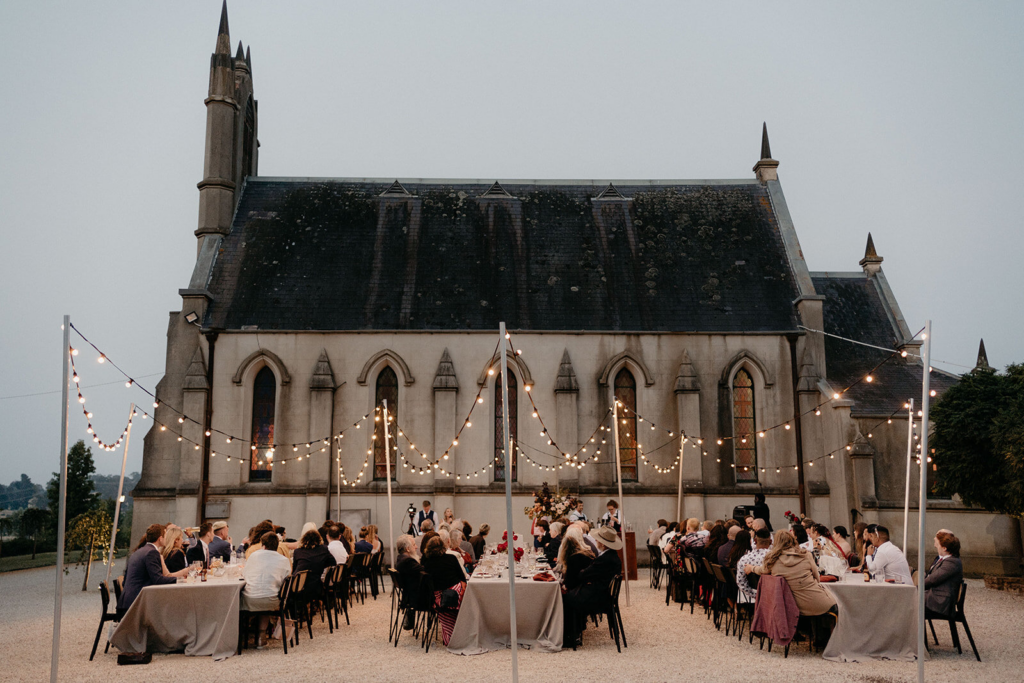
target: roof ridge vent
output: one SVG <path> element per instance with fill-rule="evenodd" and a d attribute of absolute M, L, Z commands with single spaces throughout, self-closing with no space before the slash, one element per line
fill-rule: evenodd
<path fill-rule="evenodd" d="M 609 183 L 608 187 L 595 197 L 596 199 L 603 200 L 626 200 L 627 198 L 621 194 L 613 184 Z"/>
<path fill-rule="evenodd" d="M 500 184 L 500 183 L 496 181 L 485 191 L 478 197 L 501 197 L 512 198 L 512 195 L 505 190 Z"/>
<path fill-rule="evenodd" d="M 412 196 L 397 179 L 379 196 Z"/>

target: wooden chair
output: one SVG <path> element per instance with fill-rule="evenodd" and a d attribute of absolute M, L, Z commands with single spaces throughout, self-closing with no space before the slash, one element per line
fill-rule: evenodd
<path fill-rule="evenodd" d="M 353 595 L 359 594 L 361 604 L 365 604 L 365 600 L 370 574 L 369 563 L 371 560 L 369 553 L 354 553 L 350 558 L 350 579 Z"/>
<path fill-rule="evenodd" d="M 953 643 L 959 654 L 962 654 L 962 649 L 956 624 L 959 623 L 963 624 L 965 631 L 977 660 L 981 661 L 976 645 L 966 620 L 964 609 L 964 605 L 967 588 L 966 582 L 962 582 L 957 601 L 952 612 L 947 618 Z M 935 644 L 939 645 L 934 627 L 932 618 L 927 619 Z"/>
<path fill-rule="evenodd" d="M 596 625 L 599 617 L 607 617 L 610 634 L 616 644 L 617 650 L 621 654 L 621 647 L 628 647 L 625 634 L 619 606 L 619 598 L 622 582 L 622 574 L 615 576 L 609 585 L 609 601 L 606 608 L 586 614 L 578 615 L 580 619 L 584 621 L 588 618 L 593 618 Z M 573 643 L 573 650 L 576 650 L 576 643 Z"/>
<path fill-rule="evenodd" d="M 313 639 L 312 628 L 312 613 L 311 606 L 313 599 L 307 594 L 305 589 L 309 571 L 304 569 L 303 571 L 295 572 L 291 576 L 291 586 L 287 602 L 286 609 L 296 623 L 296 631 L 295 644 L 298 645 L 298 633 L 303 623 L 307 625 L 309 639 Z"/>
<path fill-rule="evenodd" d="M 278 594 L 279 607 L 275 610 L 253 611 L 239 610 L 239 641 L 237 650 L 240 654 L 242 649 L 248 646 L 249 635 L 255 635 L 257 645 L 259 641 L 259 632 L 250 632 L 255 617 L 267 616 L 279 618 L 281 623 L 284 654 L 288 654 L 288 641 L 286 623 L 288 615 L 287 608 L 293 587 L 296 582 L 294 574 L 283 582 Z M 296 631 L 295 643 L 297 644 L 298 638 Z M 300 580 L 304 584 L 305 577 Z"/>
<path fill-rule="evenodd" d="M 344 569 L 344 565 L 335 565 L 328 568 L 323 580 L 323 587 L 320 600 L 321 604 L 321 615 L 325 616 L 329 627 L 329 631 L 333 634 L 335 625 L 338 625 L 338 610 L 337 603 L 336 588 L 338 581 L 342 580 Z"/>
<path fill-rule="evenodd" d="M 104 626 L 108 622 L 119 623 L 119 618 L 116 612 L 116 604 L 114 613 L 109 611 L 110 601 L 110 593 L 106 581 L 101 581 L 99 585 L 102 606 L 101 617 L 94 642 L 89 659 L 93 661 Z M 109 639 L 104 649 L 104 653 L 109 652 Z"/>

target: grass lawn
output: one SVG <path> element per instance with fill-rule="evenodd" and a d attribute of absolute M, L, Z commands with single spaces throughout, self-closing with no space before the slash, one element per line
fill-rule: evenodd
<path fill-rule="evenodd" d="M 39 552 L 33 560 L 31 554 L 26 555 L 14 556 L 0 558 L 0 573 L 5 572 L 56 565 L 57 552 Z M 65 566 L 74 565 L 79 557 L 80 551 L 74 550 L 65 552 Z M 124 557 L 128 552 L 124 549 L 118 549 L 115 554 L 116 558 Z M 94 568 L 97 561 L 103 566 L 98 552 L 94 557 Z"/>

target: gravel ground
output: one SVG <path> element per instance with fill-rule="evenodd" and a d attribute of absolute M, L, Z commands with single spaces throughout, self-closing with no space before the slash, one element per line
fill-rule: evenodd
<path fill-rule="evenodd" d="M 476 681 L 505 681 L 510 679 L 511 651 L 468 657 L 453 656 L 438 646 L 426 656 L 414 639 L 405 636 L 397 649 L 387 643 L 390 599 L 379 599 L 351 608 L 351 625 L 330 636 L 326 626 L 315 623 L 313 640 L 304 637 L 299 648 L 284 656 L 279 643 L 264 651 L 249 650 L 224 662 L 181 655 L 154 655 L 152 663 L 144 667 L 117 667 L 114 651 L 104 656 L 101 645 L 93 663 L 87 660 L 98 619 L 100 601 L 96 591 L 80 592 L 83 571 L 74 568 L 65 579 L 62 628 L 61 681 L 206 680 L 254 676 L 265 680 L 267 670 L 293 681 L 356 680 L 395 681 L 450 681 L 454 675 Z M 663 592 L 649 589 L 644 571 L 641 580 L 631 584 L 631 607 L 621 607 L 630 646 L 619 655 L 606 630 L 586 632 L 583 650 L 549 654 L 520 650 L 518 660 L 521 680 L 573 677 L 585 672 L 612 681 L 842 681 L 916 681 L 916 664 L 884 661 L 856 664 L 829 663 L 796 644 L 786 660 L 780 651 L 766 652 L 718 632 L 702 614 L 665 606 Z M 940 641 L 925 669 L 929 681 L 1019 681 L 1024 679 L 1024 597 L 985 589 L 981 581 L 969 581 L 967 614 L 984 662 L 977 663 L 969 651 L 957 656 L 944 625 L 938 630 Z M 3 681 L 42 681 L 48 678 L 52 629 L 54 570 L 50 567 L 0 574 L 0 642 L 6 666 L 0 673 Z M 93 584 L 102 576 L 103 567 L 96 567 Z"/>

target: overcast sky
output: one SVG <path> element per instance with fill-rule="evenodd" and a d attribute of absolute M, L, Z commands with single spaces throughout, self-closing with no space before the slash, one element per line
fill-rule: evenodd
<path fill-rule="evenodd" d="M 857 270 L 869 230 L 910 327 L 934 319 L 934 357 L 972 367 L 981 336 L 996 367 L 1024 359 L 1022 305 L 1024 239 L 1018 211 L 1024 147 L 1024 3 L 641 3 L 235 2 L 229 4 L 231 38 L 251 47 L 255 92 L 259 102 L 260 174 L 273 176 L 642 179 L 748 178 L 759 154 L 761 122 L 768 121 L 773 154 L 810 270 Z M 153 388 L 163 370 L 167 313 L 178 309 L 194 263 L 210 55 L 215 45 L 221 0 L 164 3 L 0 2 L 0 220 L 3 266 L 0 270 L 0 483 L 26 473 L 42 484 L 59 464 L 61 317 L 64 313 L 146 387 Z M 113 440 L 125 422 L 130 401 L 147 401 L 90 353 L 79 357 L 84 386 L 114 382 L 85 392 L 101 438 Z M 120 455 L 102 452 L 95 455 L 100 473 L 117 472 Z M 70 439 L 86 438 L 84 417 L 73 402 Z M 135 431 L 128 471 L 141 467 L 142 433 Z"/>

